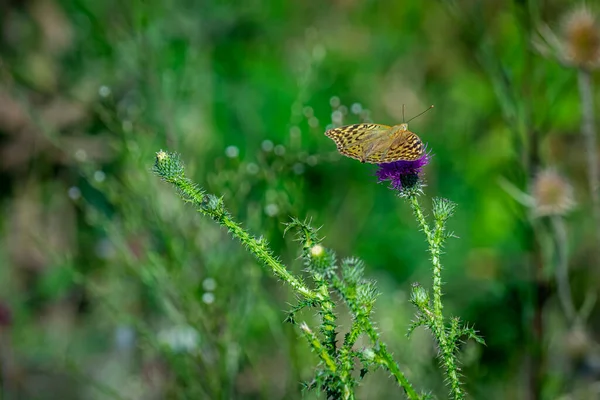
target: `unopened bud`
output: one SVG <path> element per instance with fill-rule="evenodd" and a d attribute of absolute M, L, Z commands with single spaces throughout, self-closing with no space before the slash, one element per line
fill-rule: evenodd
<path fill-rule="evenodd" d="M 415 283 L 412 285 L 412 289 L 410 301 L 416 305 L 420 308 L 425 308 L 429 306 L 429 297 L 427 292 L 419 283 Z"/>
<path fill-rule="evenodd" d="M 314 245 L 310 250 L 312 257 L 319 257 L 323 255 L 325 250 L 324 247 L 318 244 L 316 245 Z"/>

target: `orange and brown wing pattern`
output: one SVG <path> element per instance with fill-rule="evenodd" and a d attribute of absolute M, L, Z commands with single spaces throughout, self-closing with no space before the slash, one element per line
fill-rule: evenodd
<path fill-rule="evenodd" d="M 394 140 L 391 144 L 388 151 L 384 153 L 378 163 L 387 163 L 397 161 L 413 161 L 422 157 L 425 152 L 425 147 L 421 139 L 414 133 L 410 131 L 405 131 L 402 135 Z"/>
<path fill-rule="evenodd" d="M 366 123 L 361 124 L 354 124 L 331 129 L 325 132 L 325 135 L 331 138 L 335 143 L 339 152 L 344 155 L 360 160 L 362 162 L 376 162 L 370 160 L 365 153 L 369 147 L 375 142 L 385 139 L 392 128 L 386 125 Z"/>

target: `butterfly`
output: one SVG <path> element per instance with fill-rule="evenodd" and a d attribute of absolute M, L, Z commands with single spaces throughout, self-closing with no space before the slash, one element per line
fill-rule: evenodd
<path fill-rule="evenodd" d="M 425 146 L 420 138 L 414 133 L 408 130 L 408 123 L 404 123 L 393 126 L 369 123 L 361 123 L 330 129 L 324 133 L 335 142 L 338 152 L 346 156 L 365 162 L 379 164 L 401 161 L 413 161 L 422 157 L 425 152 Z"/>

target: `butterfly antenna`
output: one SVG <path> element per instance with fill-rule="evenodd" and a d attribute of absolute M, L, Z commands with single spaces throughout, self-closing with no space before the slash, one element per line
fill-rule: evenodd
<path fill-rule="evenodd" d="M 405 121 L 405 104 L 402 104 L 402 110 L 403 120 L 403 124 Z"/>
<path fill-rule="evenodd" d="M 406 123 L 407 123 L 422 115 L 433 108 L 434 108 L 434 105 L 431 105 L 429 108 L 415 116 L 410 119 L 411 120 L 406 121 Z"/>

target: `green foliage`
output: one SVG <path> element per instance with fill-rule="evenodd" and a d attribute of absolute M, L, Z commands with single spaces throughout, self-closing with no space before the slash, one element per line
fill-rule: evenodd
<path fill-rule="evenodd" d="M 156 156 L 154 172 L 164 180 L 174 185 L 181 197 L 196 206 L 198 210 L 229 229 L 230 234 L 239 240 L 266 267 L 270 268 L 274 275 L 291 286 L 298 296 L 300 301 L 287 313 L 286 321 L 299 326 L 310 347 L 320 360 L 314 380 L 304 386 L 308 388 L 318 388 L 325 393 L 328 399 L 354 399 L 357 380 L 353 375 L 355 359 L 362 364 L 360 375 L 361 380 L 372 368 L 381 367 L 387 369 L 397 381 L 409 399 L 422 399 L 407 380 L 378 334 L 372 317 L 372 313 L 378 293 L 374 282 L 363 279 L 364 267 L 362 261 L 353 258 L 342 260 L 341 273 L 337 273 L 338 266 L 335 253 L 321 245 L 322 240 L 308 223 L 295 219 L 288 223 L 284 232 L 296 230 L 297 239 L 302 245 L 302 256 L 306 272 L 311 278 L 314 289 L 310 288 L 295 277 L 276 259 L 264 240 L 254 238 L 233 221 L 223 205 L 222 199 L 206 193 L 185 177 L 180 155 L 159 151 Z M 440 251 L 446 238 L 445 225 L 454 210 L 455 204 L 443 199 L 433 199 L 435 224 L 433 230 L 425 221 L 416 196 L 417 191 L 421 191 L 419 182 L 403 190 L 404 196 L 408 197 L 429 243 L 433 264 L 433 303 L 426 292 L 419 284 L 413 286 L 411 301 L 418 309 L 417 320 L 409 327 L 409 332 L 422 325 L 431 329 L 440 347 L 440 357 L 448 378 L 454 399 L 464 399 L 464 394 L 460 386 L 457 362 L 458 342 L 465 336 L 484 342 L 473 329 L 462 325 L 457 317 L 453 319 L 450 326 L 446 326 L 442 312 Z M 334 291 L 343 301 L 352 315 L 352 324 L 339 347 L 337 338 L 339 327 L 337 323 L 336 305 L 331 296 Z M 319 330 L 320 336 L 316 335 L 306 322 L 298 322 L 297 314 L 305 308 L 316 308 L 320 319 Z M 354 346 L 361 335 L 365 335 L 370 341 L 370 346 L 357 351 Z"/>
<path fill-rule="evenodd" d="M 426 289 L 417 283 L 413 284 L 410 301 L 418 310 L 416 318 L 411 324 L 408 331 L 409 336 L 418 326 L 424 326 L 431 331 L 439 347 L 438 355 L 447 377 L 447 381 L 451 389 L 451 396 L 455 399 L 463 399 L 465 395 L 461 387 L 459 362 L 457 358 L 460 340 L 464 337 L 473 339 L 479 343 L 485 344 L 484 340 L 471 328 L 462 324 L 459 318 L 455 317 L 448 324 L 443 314 L 442 291 L 442 280 L 441 276 L 442 268 L 440 257 L 446 239 L 455 235 L 446 231 L 447 220 L 453 215 L 456 204 L 446 199 L 440 198 L 433 198 L 433 226 L 427 222 L 422 210 L 416 194 L 410 193 L 408 197 L 414 212 L 428 243 L 433 269 L 432 300 Z"/>
<path fill-rule="evenodd" d="M 354 253 L 368 265 L 366 276 L 377 281 L 380 294 L 371 314 L 380 339 L 400 362 L 400 370 L 413 385 L 440 399 L 447 397 L 446 374 L 438 372 L 439 346 L 429 330 L 415 329 L 408 344 L 404 334 L 412 313 L 410 282 L 421 282 L 424 290 L 415 300 L 433 310 L 432 265 L 424 254 L 429 248 L 405 203 L 391 196 L 384 185 L 374 186 L 372 167 L 341 158 L 323 132 L 330 126 L 368 121 L 386 124 L 401 122 L 403 103 L 409 117 L 434 102 L 436 108 L 410 125 L 435 154 L 427 168 L 427 195 L 419 198 L 424 211 L 433 197 L 453 198 L 461 207 L 446 223 L 442 237 L 455 230 L 462 239 L 440 249 L 443 262 L 443 311 L 448 343 L 466 327 L 448 316 L 474 323 L 486 338 L 486 347 L 467 341 L 457 357 L 464 389 L 474 398 L 594 398 L 597 378 L 598 275 L 598 199 L 594 175 L 598 70 L 572 64 L 563 42 L 564 19 L 580 6 L 580 1 L 420 1 L 384 2 L 362 1 L 308 2 L 158 1 L 37 0 L 4 2 L 0 8 L 0 261 L 0 387 L 2 398 L 160 398 L 315 399 L 321 391 L 298 393 L 299 382 L 313 382 L 316 357 L 297 326 L 304 321 L 326 349 L 321 308 L 315 301 L 266 278 L 256 258 L 209 218 L 189 214 L 189 202 L 198 209 L 244 222 L 244 231 L 257 232 L 256 250 L 270 249 L 287 271 L 315 294 L 320 292 L 310 272 L 296 269 L 297 245 L 282 235 L 290 215 L 306 216 L 337 257 L 335 276 L 344 281 L 361 280 L 360 268 L 343 271 Z M 397 381 L 386 379 L 388 372 L 370 373 L 381 359 L 337 292 L 331 289 L 338 349 L 350 334 L 353 355 L 356 398 L 391 398 L 398 395 Z M 176 151 L 186 160 L 186 176 L 202 186 L 202 203 L 177 201 L 171 188 L 149 175 L 149 161 L 160 147 Z M 536 217 L 531 200 L 539 170 L 554 169 L 571 185 L 574 208 L 560 216 Z M 289 304 L 291 324 L 282 324 L 281 304 Z M 597 6 L 588 1 L 588 10 L 598 15 Z M 369 289 L 353 295 L 369 299 Z M 321 268 L 321 282 L 331 281 Z M 433 233 L 436 218 L 427 218 Z M 540 38 L 552 49 L 545 53 Z"/>
<path fill-rule="evenodd" d="M 381 343 L 372 321 L 371 314 L 377 294 L 374 283 L 362 279 L 363 267 L 360 261 L 353 259 L 342 262 L 342 278 L 338 278 L 335 253 L 322 247 L 316 230 L 306 223 L 296 219 L 287 224 L 286 230 L 298 230 L 298 239 L 302 244 L 302 255 L 306 271 L 313 281 L 314 289 L 309 288 L 298 278 L 289 273 L 287 269 L 273 254 L 264 240 L 254 238 L 233 221 L 223 205 L 222 200 L 213 195 L 206 194 L 186 177 L 179 155 L 160 151 L 156 156 L 154 172 L 164 180 L 174 185 L 181 197 L 186 201 L 195 205 L 197 209 L 228 229 L 231 235 L 239 240 L 266 267 L 270 268 L 274 275 L 291 286 L 300 298 L 300 302 L 289 311 L 286 321 L 298 325 L 296 314 L 308 307 L 316 308 L 321 319 L 319 329 L 322 339 L 318 338 L 304 321 L 299 326 L 313 351 L 321 359 L 314 381 L 306 385 L 307 388 L 318 387 L 330 398 L 339 399 L 353 399 L 356 382 L 352 375 L 355 358 L 363 362 L 362 377 L 371 367 L 378 366 L 388 369 L 411 400 L 419 397 L 387 350 L 385 345 Z M 353 321 L 350 331 L 345 337 L 342 346 L 338 350 L 337 341 L 336 306 L 331 297 L 331 291 L 336 291 L 345 302 L 352 315 Z M 372 342 L 373 348 L 357 352 L 352 349 L 358 337 L 364 333 Z"/>

